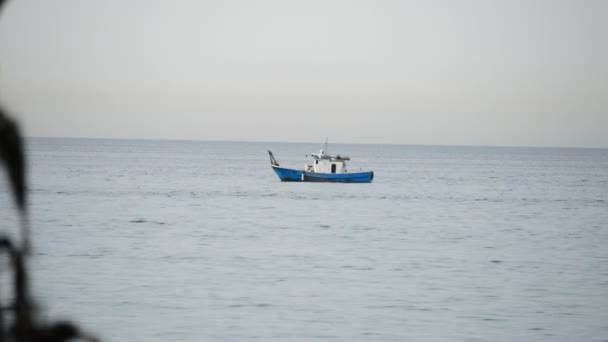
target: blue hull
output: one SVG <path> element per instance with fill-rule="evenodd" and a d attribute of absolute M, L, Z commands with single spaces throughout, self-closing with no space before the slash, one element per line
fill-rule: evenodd
<path fill-rule="evenodd" d="M 373 179 L 374 175 L 373 171 L 368 172 L 346 173 L 337 174 L 308 172 L 301 170 L 288 169 L 275 166 L 271 166 L 281 181 L 313 182 L 326 182 L 349 183 L 371 183 Z"/>

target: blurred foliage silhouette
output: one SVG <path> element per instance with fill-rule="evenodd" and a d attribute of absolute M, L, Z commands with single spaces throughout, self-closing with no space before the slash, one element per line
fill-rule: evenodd
<path fill-rule="evenodd" d="M 58 322 L 50 324 L 46 324 L 39 321 L 36 316 L 36 311 L 29 294 L 27 266 L 26 260 L 30 251 L 26 192 L 26 167 L 23 143 L 18 124 L 0 107 L 0 161 L 6 168 L 11 191 L 20 215 L 21 234 L 22 240 L 21 246 L 15 245 L 9 237 L 0 232 L 0 253 L 7 253 L 9 261 L 8 266 L 10 270 L 13 282 L 12 300 L 6 305 L 0 297 L 0 342 L 8 341 L 23 342 L 57 342 L 78 339 L 92 341 L 96 341 L 96 339 L 81 333 L 75 325 L 69 322 Z M 0 0 L 0 11 L 6 1 Z M 0 267 L 6 267 L 3 263 Z M 6 270 L 0 268 L 0 272 Z"/>

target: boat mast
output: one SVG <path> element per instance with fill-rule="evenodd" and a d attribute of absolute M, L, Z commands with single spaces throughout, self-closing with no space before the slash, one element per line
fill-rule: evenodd
<path fill-rule="evenodd" d="M 325 151 L 325 155 L 329 155 L 328 152 L 328 138 L 326 137 L 325 145 L 324 150 Z"/>

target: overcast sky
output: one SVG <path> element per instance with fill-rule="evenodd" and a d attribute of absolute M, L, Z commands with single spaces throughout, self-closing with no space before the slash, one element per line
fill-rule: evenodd
<path fill-rule="evenodd" d="M 320 0 L 292 1 L 262 1 L 10 0 L 0 15 L 0 99 L 21 121 L 28 136 L 36 136 L 320 142 L 327 137 L 333 142 L 426 144 L 568 146 L 608 147 L 608 1 L 484 1 L 342 1 Z"/>

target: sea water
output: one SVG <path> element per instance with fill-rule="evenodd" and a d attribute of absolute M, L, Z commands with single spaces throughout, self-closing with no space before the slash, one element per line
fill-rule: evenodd
<path fill-rule="evenodd" d="M 281 183 L 270 168 L 266 150 L 271 148 L 282 167 L 301 168 L 308 160 L 305 155 L 319 150 L 320 144 L 60 139 L 28 139 L 27 144 L 29 172 L 30 216 L 34 254 L 30 264 L 35 298 L 48 322 L 66 318 L 106 341 L 608 341 L 608 149 L 582 149 L 329 144 L 329 154 L 350 155 L 349 170 L 374 170 L 373 184 Z M 0 217 L 10 225 L 16 221 L 5 178 L 0 184 Z"/>

